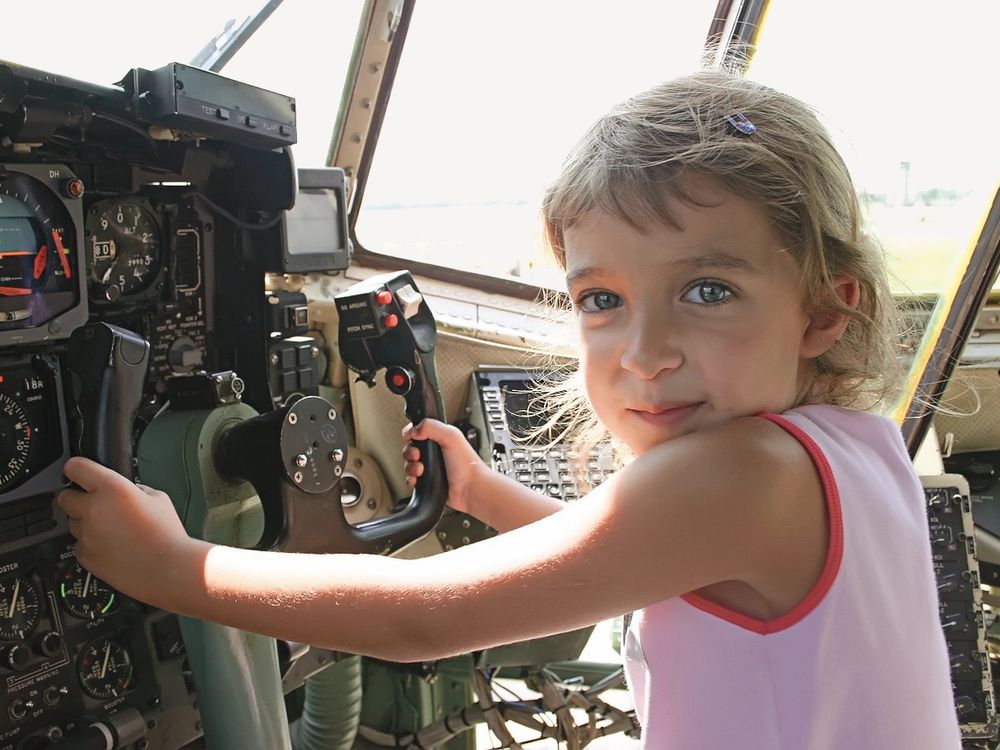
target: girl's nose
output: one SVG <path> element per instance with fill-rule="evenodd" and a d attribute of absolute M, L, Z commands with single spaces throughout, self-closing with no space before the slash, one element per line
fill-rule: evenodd
<path fill-rule="evenodd" d="M 684 360 L 680 347 L 670 331 L 670 327 L 664 320 L 653 319 L 637 322 L 627 333 L 627 338 L 623 343 L 621 358 L 622 368 L 643 379 L 654 379 L 661 371 L 677 369 Z"/>

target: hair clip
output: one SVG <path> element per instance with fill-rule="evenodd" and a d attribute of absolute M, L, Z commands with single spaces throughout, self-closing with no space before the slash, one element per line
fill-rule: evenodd
<path fill-rule="evenodd" d="M 756 131 L 756 127 L 746 116 L 741 113 L 734 114 L 725 116 L 725 119 L 734 130 L 743 135 L 753 135 Z"/>

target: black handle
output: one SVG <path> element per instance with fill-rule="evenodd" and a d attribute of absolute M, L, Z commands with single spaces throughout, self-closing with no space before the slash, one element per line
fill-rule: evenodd
<path fill-rule="evenodd" d="M 130 478 L 133 474 L 132 457 L 132 433 L 134 419 L 140 405 L 149 359 L 149 343 L 135 333 L 107 323 L 93 323 L 77 328 L 70 337 L 68 367 L 80 380 L 77 402 L 81 417 L 78 453 L 94 460 Z"/>
<path fill-rule="evenodd" d="M 336 296 L 339 319 L 339 347 L 342 359 L 365 382 L 373 386 L 375 373 L 386 368 L 385 381 L 391 391 L 404 397 L 406 416 L 415 424 L 425 418 L 446 420 L 433 357 L 437 338 L 436 326 L 430 310 L 409 273 L 403 271 L 373 276 Z M 355 548 L 350 551 L 383 552 L 395 549 L 422 536 L 435 526 L 444 510 L 448 494 L 448 485 L 442 451 L 436 443 L 427 440 L 414 442 L 420 451 L 424 469 L 405 508 L 390 516 L 353 527 L 345 523 L 342 542 Z"/>

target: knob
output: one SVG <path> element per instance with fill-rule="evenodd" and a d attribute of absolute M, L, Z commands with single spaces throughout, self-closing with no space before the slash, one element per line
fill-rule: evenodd
<path fill-rule="evenodd" d="M 62 638 L 59 632 L 53 631 L 48 631 L 38 634 L 35 638 L 33 644 L 37 652 L 46 657 L 52 657 L 60 653 L 62 646 Z"/>
<path fill-rule="evenodd" d="M 60 185 L 61 191 L 65 197 L 74 199 L 82 197 L 85 191 L 85 187 L 83 181 L 78 178 L 70 178 L 62 181 Z"/>
<path fill-rule="evenodd" d="M 15 671 L 20 671 L 27 665 L 31 656 L 31 652 L 25 644 L 19 643 L 9 647 L 4 655 L 4 662 L 7 667 Z"/>

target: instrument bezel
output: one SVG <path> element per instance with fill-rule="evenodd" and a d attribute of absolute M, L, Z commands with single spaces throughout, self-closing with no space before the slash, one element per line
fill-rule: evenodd
<path fill-rule="evenodd" d="M 63 232 L 73 240 L 72 271 L 75 276 L 75 283 L 72 288 L 75 299 L 70 306 L 42 320 L 35 321 L 33 317 L 26 320 L 0 324 L 0 348 L 42 341 L 65 339 L 79 326 L 87 322 L 88 310 L 83 245 L 83 213 L 81 199 L 64 197 L 62 190 L 64 186 L 77 179 L 75 175 L 65 164 L 41 164 L 1 163 L 0 168 L 0 182 L 5 182 L 11 178 L 23 175 L 40 184 L 45 191 L 44 200 L 33 207 L 29 205 L 43 226 L 50 224 L 52 220 L 42 209 L 42 202 L 55 202 L 68 215 L 71 226 Z"/>

